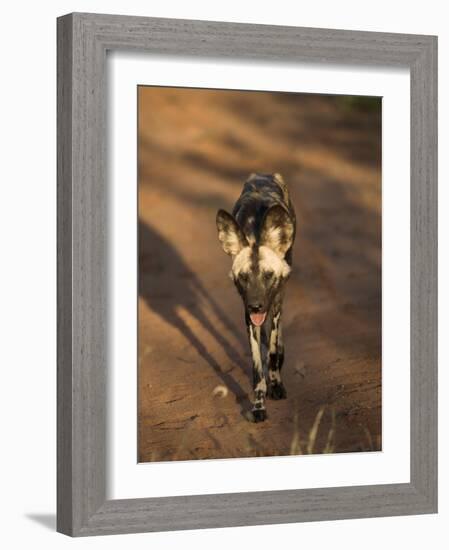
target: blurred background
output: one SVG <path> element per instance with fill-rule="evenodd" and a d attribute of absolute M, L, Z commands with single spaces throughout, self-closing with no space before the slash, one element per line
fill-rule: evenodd
<path fill-rule="evenodd" d="M 139 236 L 139 462 L 153 461 L 381 450 L 381 98 L 146 87 L 138 87 Z M 228 276 L 231 264 L 217 240 L 215 217 L 218 208 L 231 210 L 241 191 L 242 183 L 251 172 L 280 172 L 289 185 L 298 220 L 292 276 L 288 284 L 283 316 L 286 356 L 283 372 L 288 400 L 267 402 L 268 422 L 253 425 L 248 418 L 251 395 L 251 364 L 241 302 Z"/>

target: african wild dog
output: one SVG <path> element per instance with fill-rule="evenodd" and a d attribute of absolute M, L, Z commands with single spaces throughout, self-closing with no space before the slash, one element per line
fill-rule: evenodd
<path fill-rule="evenodd" d="M 279 174 L 268 175 L 252 174 L 245 183 L 241 194 L 233 209 L 232 215 L 223 210 L 217 212 L 217 221 L 218 237 L 225 252 L 233 258 L 231 276 L 242 298 L 245 310 L 245 317 L 253 365 L 254 402 L 252 411 L 255 422 L 264 421 L 266 417 L 265 400 L 266 395 L 273 399 L 286 399 L 286 392 L 280 374 L 284 358 L 284 349 L 281 327 L 282 304 L 285 286 L 292 266 L 292 250 L 296 229 L 296 221 L 294 209 L 290 199 L 287 186 Z M 265 359 L 262 343 L 269 349 Z"/>

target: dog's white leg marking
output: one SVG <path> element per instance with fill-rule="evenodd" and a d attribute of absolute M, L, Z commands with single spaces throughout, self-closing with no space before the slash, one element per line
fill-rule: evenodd
<path fill-rule="evenodd" d="M 263 366 L 261 352 L 261 327 L 256 327 L 250 324 L 248 328 L 251 351 L 253 363 L 253 378 L 254 398 L 253 411 L 264 411 L 265 407 L 265 400 L 267 389 L 267 385 L 263 371 Z M 262 421 L 264 418 L 260 418 Z"/>
<path fill-rule="evenodd" d="M 278 345 L 280 329 L 280 313 L 278 313 L 273 319 L 269 343 L 269 358 L 270 356 L 268 375 L 269 373 L 269 382 L 280 383 L 281 379 L 280 376 L 280 372 L 278 368 L 277 361 Z"/>
<path fill-rule="evenodd" d="M 268 374 L 270 386 L 268 394 L 273 399 L 282 399 L 286 397 L 286 392 L 282 382 L 280 373 L 284 358 L 284 350 L 282 337 L 281 316 L 280 311 L 273 319 L 270 335 L 269 348 Z"/>

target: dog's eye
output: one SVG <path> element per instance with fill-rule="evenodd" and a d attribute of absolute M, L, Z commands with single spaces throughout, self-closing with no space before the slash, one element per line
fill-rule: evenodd
<path fill-rule="evenodd" d="M 265 281 L 269 281 L 271 280 L 273 276 L 273 272 L 271 271 L 266 271 L 263 276 L 264 276 Z"/>
<path fill-rule="evenodd" d="M 241 282 L 246 283 L 248 280 L 248 274 L 244 272 L 243 272 L 239 274 L 239 278 Z"/>

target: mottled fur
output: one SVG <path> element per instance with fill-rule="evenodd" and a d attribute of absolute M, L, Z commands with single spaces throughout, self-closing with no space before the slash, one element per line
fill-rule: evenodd
<path fill-rule="evenodd" d="M 273 399 L 281 399 L 286 397 L 286 392 L 281 379 L 280 373 L 284 358 L 281 323 L 282 306 L 285 284 L 290 274 L 292 263 L 292 251 L 296 230 L 296 221 L 294 209 L 290 199 L 287 186 L 280 175 L 251 174 L 245 183 L 242 192 L 233 209 L 232 215 L 221 209 L 217 214 L 218 236 L 225 252 L 233 258 L 231 276 L 242 298 L 245 309 L 245 317 L 253 365 L 253 386 L 254 392 L 253 415 L 256 422 L 266 420 L 265 398 L 267 395 Z M 265 360 L 262 351 L 262 341 L 267 341 L 268 350 Z"/>

